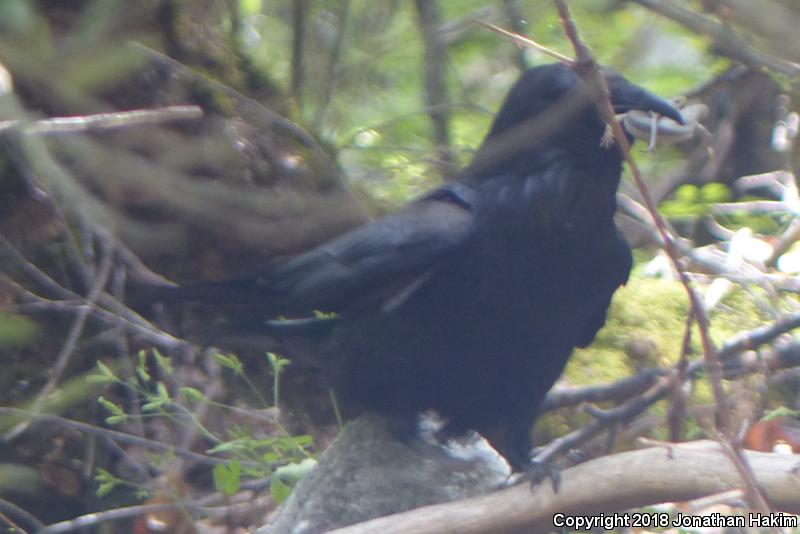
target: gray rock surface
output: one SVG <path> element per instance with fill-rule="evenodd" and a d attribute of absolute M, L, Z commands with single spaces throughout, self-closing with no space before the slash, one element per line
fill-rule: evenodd
<path fill-rule="evenodd" d="M 319 464 L 300 482 L 273 521 L 257 530 L 255 534 L 312 534 L 419 507 L 488 493 L 508 482 L 509 467 L 481 437 L 443 446 L 419 439 L 410 440 L 398 439 L 385 420 L 376 416 L 363 416 L 347 424 L 335 441 L 319 458 Z"/>

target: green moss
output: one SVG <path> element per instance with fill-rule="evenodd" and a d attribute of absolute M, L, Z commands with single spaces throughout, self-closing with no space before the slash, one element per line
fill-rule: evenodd
<path fill-rule="evenodd" d="M 615 381 L 632 375 L 642 368 L 674 365 L 680 356 L 689 306 L 688 298 L 682 285 L 676 281 L 647 278 L 637 274 L 615 294 L 606 325 L 598 334 L 593 344 L 587 348 L 576 350 L 566 369 L 565 378 L 570 384 L 577 385 L 605 383 Z M 734 285 L 732 290 L 710 314 L 711 326 L 710 334 L 717 346 L 736 334 L 770 322 L 757 305 L 758 300 L 768 298 L 759 290 L 746 291 Z M 563 410 L 546 416 L 537 428 L 537 437 L 541 439 L 561 435 L 587 422 L 589 416 L 572 410 Z M 695 382 L 690 403 L 705 404 L 713 402 L 713 395 L 706 377 Z M 692 359 L 703 357 L 697 328 L 692 333 Z M 651 413 L 666 415 L 669 403 L 661 402 L 651 408 Z M 701 296 L 706 287 L 695 285 Z M 697 426 L 693 421 L 687 421 L 688 427 Z"/>
<path fill-rule="evenodd" d="M 567 380 L 576 383 L 594 383 L 614 381 L 634 373 L 638 368 L 665 365 L 670 362 L 669 355 L 679 355 L 683 332 L 688 306 L 688 300 L 682 287 L 678 282 L 643 278 L 634 278 L 614 295 L 606 325 L 589 348 L 577 350 L 567 369 Z M 634 361 L 628 355 L 626 349 L 634 342 L 650 349 L 645 351 L 647 356 L 646 361 Z"/>
<path fill-rule="evenodd" d="M 653 279 L 636 276 L 615 294 L 606 325 L 599 333 L 593 344 L 586 349 L 577 350 L 567 370 L 568 379 L 577 383 L 587 383 L 603 380 L 618 380 L 638 368 L 656 365 L 670 365 L 675 363 L 680 355 L 689 306 L 688 298 L 682 285 L 676 281 Z M 769 321 L 756 304 L 758 300 L 768 298 L 759 290 L 746 291 L 735 285 L 710 314 L 711 326 L 710 333 L 715 343 L 720 344 L 740 332 L 754 328 Z M 649 345 L 645 361 L 634 362 L 625 352 L 644 352 L 627 350 L 633 343 Z M 701 354 L 699 335 L 695 329 L 692 339 L 692 347 L 695 354 Z M 695 286 L 702 296 L 705 287 Z"/>

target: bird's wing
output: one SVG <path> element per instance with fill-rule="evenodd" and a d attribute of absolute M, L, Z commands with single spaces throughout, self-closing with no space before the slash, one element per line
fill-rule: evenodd
<path fill-rule="evenodd" d="M 266 315 L 306 313 L 316 310 L 339 311 L 350 304 L 378 293 L 386 294 L 385 288 L 399 292 L 432 269 L 448 254 L 460 247 L 469 237 L 472 230 L 474 201 L 472 189 L 462 184 L 454 183 L 438 189 L 411 203 L 399 212 L 359 227 L 285 263 L 276 265 L 250 277 L 226 281 L 160 289 L 152 300 L 192 300 L 202 302 L 236 302 L 251 304 L 257 301 Z"/>
<path fill-rule="evenodd" d="M 603 240 L 602 244 L 605 250 L 606 261 L 600 264 L 593 265 L 593 269 L 603 283 L 599 284 L 591 291 L 584 295 L 584 306 L 585 318 L 583 323 L 578 330 L 577 346 L 582 348 L 588 346 L 605 323 L 608 310 L 614 292 L 628 281 L 633 262 L 633 259 L 629 244 L 616 227 L 609 239 Z"/>
<path fill-rule="evenodd" d="M 309 252 L 271 269 L 259 280 L 263 287 L 276 296 L 284 308 L 288 306 L 303 309 L 336 309 L 397 281 L 398 287 L 424 274 L 439 263 L 444 256 L 460 247 L 468 238 L 472 230 L 473 206 L 471 191 L 457 184 L 441 188 L 409 205 L 399 212 L 358 228 Z"/>

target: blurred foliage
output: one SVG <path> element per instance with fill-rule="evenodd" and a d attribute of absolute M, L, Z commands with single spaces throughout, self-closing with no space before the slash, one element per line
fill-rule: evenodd
<path fill-rule="evenodd" d="M 156 3 L 130 3 L 123 0 L 87 0 L 80 2 L 1 0 L 0 5 L 0 58 L 14 75 L 32 113 L 85 112 L 139 106 L 138 94 L 115 91 L 116 82 L 139 73 L 141 63 L 125 47 L 128 39 L 177 55 L 188 71 L 233 87 L 310 132 L 337 161 L 348 183 L 380 211 L 388 210 L 440 183 L 438 173 L 429 171 L 436 154 L 424 97 L 425 54 L 413 2 L 355 0 L 309 2 L 301 60 L 303 79 L 294 93 L 292 42 L 295 31 L 291 1 L 163 2 L 184 9 L 175 19 L 150 11 Z M 188 428 L 200 436 L 204 451 L 227 461 L 210 470 L 216 488 L 227 495 L 237 492 L 244 481 L 271 475 L 271 494 L 280 503 L 312 464 L 310 435 L 283 427 L 277 416 L 280 393 L 291 393 L 282 381 L 287 361 L 271 353 L 257 363 L 272 370 L 272 388 L 251 378 L 243 357 L 215 352 L 211 359 L 235 385 L 226 405 L 202 391 L 202 379 L 185 380 L 169 358 L 156 351 L 139 352 L 124 339 L 114 350 L 133 354 L 126 373 L 113 364 L 99 329 L 88 331 L 76 350 L 83 357 L 38 408 L 61 414 L 105 390 L 98 402 L 105 425 L 157 428 L 179 435 Z M 187 163 L 203 177 L 192 184 L 217 184 L 240 170 L 243 194 L 232 199 L 210 186 L 192 211 L 198 219 L 215 204 L 222 205 L 217 223 L 224 235 L 242 218 L 245 201 L 268 205 L 253 193 L 260 186 L 278 199 L 266 208 L 276 211 L 290 203 L 277 194 L 298 175 L 276 185 L 248 167 L 227 164 L 250 157 L 272 174 L 303 164 L 306 154 L 280 143 L 282 134 L 268 133 L 264 144 L 247 144 L 249 129 L 237 130 L 230 122 L 223 129 L 231 135 L 180 143 L 185 132 L 151 135 L 163 152 L 131 143 L 141 173 L 106 145 L 98 164 L 102 169 L 74 198 L 94 200 L 94 190 L 112 191 L 105 199 L 114 216 L 103 218 L 93 204 L 77 202 L 79 214 L 120 233 L 126 222 L 112 209 L 133 197 L 136 209 L 146 212 L 152 199 L 144 185 L 172 186 L 172 172 Z M 631 2 L 615 0 L 574 0 L 569 3 L 584 39 L 602 63 L 620 70 L 630 79 L 662 95 L 680 95 L 723 71 L 731 62 L 709 49 L 709 41 Z M 450 96 L 450 139 L 460 164 L 467 163 L 521 67 L 552 62 L 552 58 L 520 49 L 470 21 L 473 15 L 507 28 L 510 21 L 499 0 L 442 0 L 443 35 L 448 44 L 447 85 Z M 680 355 L 688 307 L 684 289 L 674 280 L 645 278 L 644 266 L 653 259 L 651 251 L 636 251 L 636 269 L 628 285 L 615 295 L 607 324 L 591 347 L 576 351 L 564 379 L 573 385 L 612 382 L 649 367 L 674 365 Z M 19 314 L 0 313 L 0 351 L 14 352 L 3 389 L 42 378 L 42 365 L 63 343 L 48 330 Z M 717 343 L 775 318 L 765 312 L 764 302 L 781 311 L 793 309 L 797 297 L 770 294 L 760 288 L 737 286 L 724 296 L 711 315 L 711 335 Z M 47 227 L 39 237 L 32 222 L 45 218 L 37 214 L 13 225 L 33 262 L 65 276 L 53 278 L 71 288 L 75 277 L 65 262 L 71 229 Z M 682 185 L 663 206 L 664 215 L 689 227 L 733 197 L 729 184 Z M 570 56 L 572 51 L 550 0 L 519 0 L 523 31 L 541 44 Z M 192 78 L 191 89 L 182 87 L 163 101 L 202 104 L 218 124 L 241 112 L 238 99 L 216 87 L 212 90 Z M 792 220 L 788 213 L 756 214 L 745 212 L 714 216 L 729 230 L 748 228 L 767 237 L 780 233 Z M 651 154 L 639 144 L 634 152 L 651 184 L 674 171 L 686 156 L 676 148 Z M 1 204 L 0 216 L 14 211 L 29 193 L 15 166 L 1 160 L 0 169 Z M 115 490 L 151 493 L 146 484 L 135 484 L 97 463 L 94 492 L 102 496 Z M 555 437 L 587 421 L 590 416 L 573 411 L 544 417 L 539 438 Z M 32 470 L 10 463 L 0 465 L 0 490 L 16 481 L 31 488 Z M 241 418 L 240 400 L 271 413 L 255 423 Z M 707 381 L 696 381 L 691 400 L 698 405 L 713 402 Z M 177 457 L 147 453 L 150 467 L 168 470 Z M 287 211 L 297 218 L 311 219 L 317 206 L 302 202 Z M 238 264 L 235 250 L 220 249 L 209 264 Z M 202 420 L 195 414 L 210 405 L 231 419 L 210 417 Z M 704 432 L 698 420 L 688 420 L 688 437 Z M 18 417 L 0 419 L 0 431 L 21 423 Z M 89 379 L 80 374 L 97 358 L 103 358 Z M 296 221 L 275 231 L 287 235 L 302 224 Z M 692 340 L 693 359 L 701 353 L 696 330 Z M 662 401 L 652 412 L 663 417 L 668 404 Z M 198 275 L 206 275 L 194 260 L 185 262 Z M 144 231 L 147 241 L 157 241 L 158 232 Z M 265 164 L 262 150 L 279 156 Z M 142 6 L 141 18 L 125 17 Z M 177 197 L 189 198 L 188 189 L 178 189 Z M 160 94 L 146 105 L 161 105 Z M 116 179 L 125 183 L 116 189 L 110 185 Z M 787 87 L 793 80 L 777 76 Z"/>
<path fill-rule="evenodd" d="M 689 184 L 685 184 L 679 187 L 671 198 L 661 203 L 659 207 L 662 214 L 674 221 L 697 221 L 700 217 L 711 214 L 718 203 L 730 202 L 733 196 L 728 186 L 720 183 L 710 183 L 700 186 Z M 733 230 L 748 228 L 759 234 L 770 235 L 779 233 L 782 226 L 788 223 L 791 219 L 791 215 L 784 211 L 777 211 L 765 213 L 754 212 L 745 208 L 744 203 L 741 211 L 716 215 L 716 220 L 727 228 Z M 745 203 L 750 200 L 757 200 L 753 197 L 744 197 L 739 200 Z"/>
<path fill-rule="evenodd" d="M 135 374 L 125 379 L 101 361 L 97 362 L 96 373 L 90 377 L 93 383 L 113 385 L 129 390 L 142 400 L 141 412 L 132 413 L 118 402 L 101 396 L 98 401 L 107 413 L 104 421 L 111 426 L 118 426 L 135 421 L 161 419 L 165 425 L 174 425 L 177 431 L 185 431 L 187 427 L 198 433 L 208 445 L 206 454 L 219 455 L 229 460 L 224 464 L 218 464 L 211 470 L 216 489 L 229 496 L 238 491 L 243 479 L 259 478 L 270 475 L 277 466 L 288 472 L 293 472 L 288 466 L 312 459 L 308 449 L 313 446 L 311 437 L 306 435 L 290 436 L 276 419 L 261 420 L 259 425 L 230 423 L 225 425 L 223 435 L 207 426 L 195 416 L 201 406 L 211 404 L 220 409 L 234 413 L 237 408 L 208 398 L 197 388 L 183 387 L 176 391 L 166 384 L 173 381 L 175 372 L 172 361 L 156 350 L 139 352 Z M 257 386 L 247 377 L 242 363 L 235 355 L 216 353 L 214 360 L 235 375 L 259 401 L 262 408 L 278 408 L 266 402 Z M 130 486 L 140 493 L 149 491 L 146 487 L 127 483 L 103 469 L 99 469 L 96 475 L 98 496 L 103 496 L 122 486 Z M 151 465 L 166 471 L 174 460 L 171 456 L 154 455 Z M 286 361 L 273 356 L 274 367 L 284 366 Z M 278 391 L 278 379 L 281 373 L 276 371 L 274 389 Z M 307 469 L 309 464 L 305 462 L 302 469 Z"/>
<path fill-rule="evenodd" d="M 678 281 L 642 277 L 635 274 L 628 284 L 615 293 L 606 325 L 599 333 L 595 341 L 589 348 L 576 350 L 566 372 L 567 379 L 575 383 L 595 383 L 610 382 L 649 367 L 669 367 L 674 365 L 680 357 L 689 305 L 685 290 Z M 727 294 L 718 309 L 711 316 L 711 335 L 717 343 L 729 339 L 737 333 L 757 327 L 769 319 L 758 306 L 759 294 L 754 295 L 741 289 Z M 691 354 L 703 354 L 695 327 L 692 338 Z M 628 344 L 633 341 L 644 345 L 646 350 L 631 351 Z M 631 356 L 632 351 L 640 359 Z"/>
<path fill-rule="evenodd" d="M 589 348 L 576 350 L 568 363 L 563 380 L 573 385 L 610 383 L 648 368 L 660 367 L 669 368 L 674 367 L 681 355 L 689 305 L 686 293 L 679 281 L 647 278 L 635 273 L 628 284 L 615 293 L 606 325 Z M 760 292 L 752 293 L 739 289 L 726 295 L 718 309 L 711 316 L 711 335 L 716 343 L 722 343 L 738 333 L 758 327 L 770 319 L 759 306 L 759 299 L 765 296 Z M 591 421 L 590 415 L 572 410 L 559 410 L 544 416 L 537 426 L 537 439 L 545 442 Z M 693 405 L 713 404 L 714 400 L 707 380 L 693 381 L 691 400 Z M 692 417 L 686 417 L 687 436 L 696 439 L 706 436 Z M 693 330 L 689 357 L 693 359 L 703 354 L 696 325 Z M 661 401 L 647 412 L 656 416 L 665 417 L 669 406 L 668 401 Z M 653 438 L 668 439 L 664 425 L 657 425 Z M 790 402 L 791 395 L 785 395 L 779 402 Z"/>
<path fill-rule="evenodd" d="M 663 215 L 672 218 L 678 218 L 708 214 L 716 203 L 728 201 L 732 196 L 729 188 L 723 184 L 711 183 L 700 187 L 690 184 L 681 185 L 676 191 L 673 198 L 662 203 L 660 209 Z"/>
<path fill-rule="evenodd" d="M 0 312 L 0 347 L 22 346 L 33 342 L 39 330 L 35 322 L 28 317 L 20 315 Z"/>
<path fill-rule="evenodd" d="M 422 101 L 424 57 L 412 2 L 375 3 L 364 0 L 351 1 L 343 50 L 333 82 L 336 90 L 317 133 L 340 149 L 340 160 L 352 181 L 378 197 L 381 203 L 399 204 L 437 183 L 430 173 L 425 173 L 423 164 L 432 157 L 428 121 Z M 622 69 L 629 78 L 665 95 L 678 94 L 707 79 L 710 71 L 721 70 L 725 62 L 703 51 L 707 45 L 701 38 L 634 5 L 616 2 L 583 0 L 570 3 L 584 39 L 592 48 L 601 62 Z M 502 26 L 506 22 L 497 4 L 471 0 L 441 2 L 449 46 L 448 86 L 452 100 L 451 137 L 462 163 L 468 162 L 472 150 L 479 144 L 491 120 L 491 111 L 499 107 L 501 98 L 519 71 L 513 60 L 518 49 L 493 33 L 470 25 L 469 16 L 485 17 Z M 266 69 L 284 88 L 290 85 L 290 58 L 288 46 L 292 29 L 287 3 L 244 2 L 245 48 L 259 67 Z M 313 4 L 306 46 L 306 83 L 298 111 L 300 122 L 309 126 L 320 111 L 318 97 L 327 67 L 330 46 L 342 21 L 334 3 Z M 573 53 L 550 1 L 534 0 L 519 3 L 524 14 L 524 31 L 541 44 L 569 55 Z M 528 50 L 524 56 L 529 66 L 553 61 L 548 57 Z"/>

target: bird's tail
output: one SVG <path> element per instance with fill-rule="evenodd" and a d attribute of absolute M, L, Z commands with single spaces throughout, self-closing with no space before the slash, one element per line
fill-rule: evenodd
<path fill-rule="evenodd" d="M 264 293 L 264 288 L 259 287 L 255 279 L 249 278 L 243 278 L 221 282 L 208 282 L 178 286 L 174 285 L 158 285 L 136 288 L 133 295 L 136 303 L 142 304 L 158 302 L 168 303 L 189 301 L 237 304 L 251 304 L 259 299 L 259 293 Z M 267 299 L 267 295 L 262 295 Z"/>

